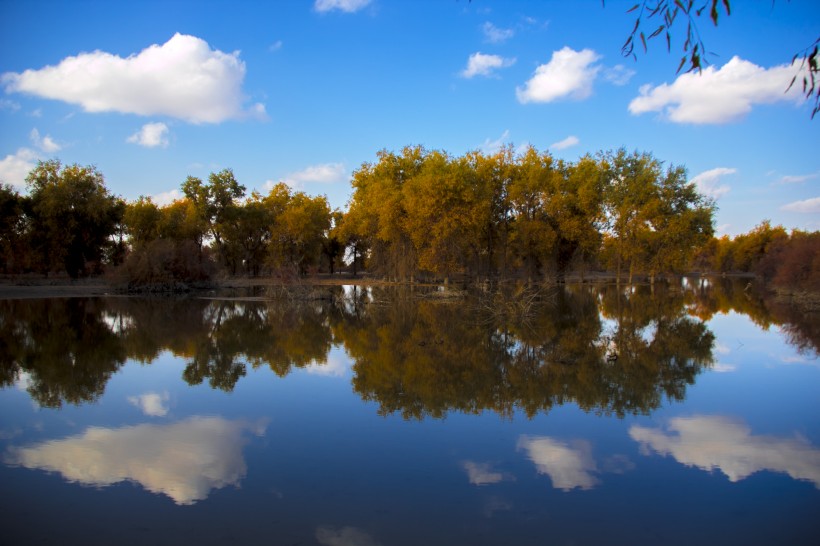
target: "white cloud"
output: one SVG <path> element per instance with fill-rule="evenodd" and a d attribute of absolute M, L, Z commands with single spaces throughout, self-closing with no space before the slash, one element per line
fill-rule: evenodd
<path fill-rule="evenodd" d="M 153 203 L 160 207 L 162 207 L 170 204 L 177 200 L 182 199 L 183 195 L 181 191 L 177 189 L 173 189 L 168 191 L 167 191 L 156 194 L 150 196 Z"/>
<path fill-rule="evenodd" d="M 288 174 L 282 181 L 290 187 L 294 189 L 303 189 L 306 183 L 322 183 L 329 184 L 343 182 L 347 177 L 347 171 L 343 163 L 327 163 L 310 166 L 302 170 Z M 272 188 L 276 183 L 269 179 L 264 186 L 268 189 Z"/>
<path fill-rule="evenodd" d="M 563 150 L 577 145 L 581 142 L 576 136 L 569 136 L 562 140 L 549 145 L 548 149 L 557 150 Z"/>
<path fill-rule="evenodd" d="M 332 351 L 327 357 L 325 362 L 320 363 L 315 361 L 303 368 L 307 373 L 317 375 L 333 377 L 344 377 L 350 368 L 351 363 L 350 358 L 345 355 L 343 351 Z"/>
<path fill-rule="evenodd" d="M 513 37 L 515 33 L 513 29 L 498 28 L 490 22 L 485 22 L 482 28 L 486 41 L 490 43 L 501 43 Z"/>
<path fill-rule="evenodd" d="M 376 541 L 367 533 L 355 527 L 344 527 L 337 530 L 330 527 L 318 527 L 316 533 L 316 538 L 319 543 L 324 546 L 380 546 L 380 543 Z"/>
<path fill-rule="evenodd" d="M 566 491 L 577 488 L 586 489 L 591 489 L 599 483 L 597 478 L 593 474 L 598 471 L 591 454 L 591 446 L 588 441 L 580 440 L 573 441 L 571 446 L 567 444 L 548 437 L 528 436 L 524 435 L 519 438 L 517 449 L 526 451 L 530 460 L 535 464 L 539 474 L 548 474 L 554 487 Z"/>
<path fill-rule="evenodd" d="M 481 486 L 491 484 L 498 483 L 504 480 L 504 474 L 494 471 L 489 463 L 481 463 L 467 460 L 462 462 L 462 468 L 466 471 L 470 484 Z"/>
<path fill-rule="evenodd" d="M 514 64 L 516 60 L 515 58 L 506 58 L 496 55 L 489 55 L 477 52 L 469 56 L 467 66 L 460 74 L 464 78 L 472 78 L 476 76 L 482 76 L 489 77 L 494 75 L 495 70 L 508 67 Z"/>
<path fill-rule="evenodd" d="M 720 167 L 705 171 L 692 178 L 690 182 L 695 184 L 699 192 L 711 198 L 717 199 L 729 193 L 731 188 L 727 185 L 720 185 L 721 178 L 728 175 L 735 174 L 738 170 L 734 168 Z"/>
<path fill-rule="evenodd" d="M 61 146 L 52 139 L 50 135 L 46 135 L 45 137 L 41 137 L 38 129 L 34 128 L 30 133 L 30 139 L 35 146 L 44 152 L 51 153 L 61 150 Z"/>
<path fill-rule="evenodd" d="M 494 140 L 490 140 L 489 138 L 485 139 L 484 143 L 480 146 L 480 150 L 484 153 L 489 155 L 497 153 L 506 142 L 508 139 L 510 134 L 509 130 L 505 130 L 499 138 Z"/>
<path fill-rule="evenodd" d="M 817 197 L 794 202 L 781 206 L 780 209 L 784 211 L 802 213 L 820 213 L 820 197 Z"/>
<path fill-rule="evenodd" d="M 7 92 L 20 92 L 79 105 L 87 112 L 120 112 L 145 116 L 164 115 L 185 120 L 192 123 L 218 123 L 226 120 L 264 116 L 264 106 L 258 103 L 246 110 L 244 106 L 245 98 L 241 89 L 246 69 L 237 52 L 227 53 L 211 49 L 206 41 L 196 37 L 177 33 L 164 44 L 150 46 L 137 54 L 124 58 L 106 52 L 96 51 L 65 58 L 57 65 L 16 73 L 4 73 L 0 79 Z"/>
<path fill-rule="evenodd" d="M 811 481 L 820 489 L 820 451 L 803 439 L 758 435 L 752 435 L 747 425 L 719 416 L 698 416 L 696 417 L 671 419 L 668 428 L 669 432 L 633 425 L 629 430 L 630 437 L 641 444 L 641 451 L 647 455 L 653 450 L 662 455 L 670 455 L 682 464 L 699 468 L 707 471 L 720 470 L 734 483 L 756 472 L 764 470 L 785 473 L 795 479 Z"/>
<path fill-rule="evenodd" d="M 283 43 L 282 40 L 277 40 L 277 41 L 271 44 L 268 48 L 269 52 L 274 52 L 278 51 L 283 47 Z"/>
<path fill-rule="evenodd" d="M 785 175 L 780 178 L 778 183 L 785 184 L 793 184 L 802 183 L 820 177 L 820 172 L 810 173 L 812 174 L 800 175 Z"/>
<path fill-rule="evenodd" d="M 144 415 L 155 417 L 161 417 L 167 415 L 169 409 L 166 404 L 170 398 L 168 392 L 159 393 L 149 392 L 136 396 L 131 396 L 127 398 L 128 402 L 140 409 Z"/>
<path fill-rule="evenodd" d="M 526 82 L 525 86 L 516 88 L 516 94 L 519 102 L 523 103 L 534 102 L 550 102 L 564 98 L 570 98 L 576 100 L 581 100 L 590 96 L 592 92 L 592 85 L 601 67 L 593 64 L 601 57 L 589 48 L 578 52 L 566 46 L 560 50 L 553 52 L 551 60 L 546 64 L 538 66 L 532 78 Z"/>
<path fill-rule="evenodd" d="M 605 69 L 603 72 L 603 78 L 610 83 L 617 86 L 622 86 L 627 84 L 636 73 L 637 72 L 619 64 L 613 67 Z"/>
<path fill-rule="evenodd" d="M 719 70 L 710 65 L 699 74 L 694 72 L 680 75 L 672 84 L 664 84 L 654 87 L 647 85 L 640 87 L 640 96 L 630 101 L 629 110 L 634 116 L 648 112 L 661 112 L 673 122 L 699 124 L 720 124 L 739 120 L 751 111 L 754 105 L 785 101 L 800 102 L 802 97 L 796 85 L 788 93 L 784 92 L 798 68 L 790 65 L 782 65 L 766 69 L 735 56 Z"/>
<path fill-rule="evenodd" d="M 711 369 L 717 373 L 729 373 L 737 371 L 737 365 L 720 362 L 713 365 Z"/>
<path fill-rule="evenodd" d="M 35 151 L 27 148 L 21 148 L 14 154 L 9 154 L 0 161 L 0 182 L 12 185 L 19 190 L 23 189 L 26 183 L 25 180 L 31 170 L 35 168 L 38 155 Z"/>
<path fill-rule="evenodd" d="M 207 497 L 211 490 L 238 484 L 247 471 L 242 452 L 244 432 L 253 432 L 260 435 L 265 431 L 248 423 L 227 420 L 217 417 L 194 417 L 167 426 L 147 424 L 118 428 L 89 427 L 83 434 L 60 440 L 49 441 L 29 447 L 11 447 L 4 458 L 7 464 L 60 473 L 66 480 L 96 487 L 102 487 L 125 481 L 137 482 L 150 492 L 166 495 L 179 505 L 192 504 Z"/>
<path fill-rule="evenodd" d="M 323 13 L 335 10 L 342 11 L 348 13 L 353 13 L 367 6 L 372 0 L 315 0 L 314 9 L 318 12 Z"/>
<path fill-rule="evenodd" d="M 150 123 L 143 125 L 141 129 L 136 133 L 127 138 L 127 142 L 137 144 L 141 146 L 150 148 L 157 147 L 167 147 L 169 143 L 168 134 L 169 130 L 167 124 L 160 122 L 155 123 Z"/>

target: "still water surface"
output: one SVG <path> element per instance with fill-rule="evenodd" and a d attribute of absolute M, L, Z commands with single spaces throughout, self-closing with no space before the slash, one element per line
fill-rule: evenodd
<path fill-rule="evenodd" d="M 820 328 L 817 317 L 762 300 L 734 285 L 683 284 L 679 287 L 578 286 L 542 291 L 535 300 L 470 295 L 452 301 L 422 290 L 326 288 L 319 299 L 271 298 L 265 291 L 181 299 L 115 298 L 0 301 L 0 506 L 3 544 L 292 544 L 338 546 L 455 544 L 815 544 L 820 532 Z"/>

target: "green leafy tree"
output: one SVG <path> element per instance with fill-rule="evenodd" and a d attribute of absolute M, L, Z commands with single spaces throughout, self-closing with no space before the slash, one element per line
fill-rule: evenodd
<path fill-rule="evenodd" d="M 226 223 L 224 227 L 225 237 L 225 249 L 231 256 L 228 261 L 233 264 L 235 274 L 236 268 L 241 267 L 245 273 L 255 276 L 259 275 L 265 262 L 275 220 L 273 212 L 266 204 L 262 196 L 254 191 L 250 198 L 232 211 L 232 222 Z"/>
<path fill-rule="evenodd" d="M 652 280 L 660 273 L 680 272 L 690 263 L 693 255 L 713 234 L 714 203 L 699 194 L 692 183 L 687 182 L 685 169 L 678 167 L 670 167 L 664 171 L 661 163 L 649 154 L 629 153 L 622 149 L 606 155 L 603 161 L 608 171 L 605 201 L 610 234 L 608 241 L 610 261 L 614 261 L 619 279 L 623 264 L 628 266 L 630 284 L 635 273 L 641 272 L 649 274 Z"/>
<path fill-rule="evenodd" d="M 27 247 L 25 243 L 27 222 L 24 209 L 26 199 L 9 185 L 0 184 L 0 270 L 4 273 L 16 273 L 24 270 L 28 257 Z"/>
<path fill-rule="evenodd" d="M 123 220 L 132 245 L 138 247 L 146 244 L 158 238 L 160 234 L 160 224 L 162 217 L 162 213 L 159 207 L 153 203 L 150 197 L 140 196 L 137 201 L 128 204 L 125 210 Z"/>
<path fill-rule="evenodd" d="M 93 166 L 70 165 L 63 167 L 57 159 L 38 163 L 27 177 L 31 207 L 30 235 L 37 268 L 44 273 L 65 270 L 73 279 L 85 273 L 98 273 L 102 270 L 103 260 L 112 243 L 111 237 L 115 233 L 123 212 L 118 199 L 111 195 L 105 186 L 103 175 Z"/>

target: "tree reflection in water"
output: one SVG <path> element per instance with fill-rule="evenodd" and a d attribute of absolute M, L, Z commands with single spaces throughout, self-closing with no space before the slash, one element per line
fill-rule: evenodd
<path fill-rule="evenodd" d="M 404 298 L 389 306 L 369 306 L 367 314 L 348 326 L 342 337 L 353 362 L 354 388 L 364 399 L 377 401 L 383 414 L 399 411 L 407 418 L 440 417 L 453 410 L 471 413 L 491 410 L 507 416 L 519 408 L 529 416 L 572 401 L 583 409 L 617 415 L 648 412 L 660 406 L 664 395 L 676 401 L 684 398 L 686 385 L 693 383 L 696 375 L 712 362 L 713 336 L 702 322 L 686 316 L 681 293 L 650 294 L 648 290 L 623 291 L 610 286 L 599 290 L 582 287 L 556 291 L 523 320 L 488 321 L 484 311 L 464 305 Z M 608 329 L 605 318 L 614 322 L 613 332 Z M 616 351 L 618 359 L 608 358 L 608 351 Z"/>
<path fill-rule="evenodd" d="M 406 418 L 442 417 L 453 411 L 476 413 L 490 410 L 509 417 L 518 409 L 531 416 L 571 401 L 585 410 L 621 416 L 653 411 L 667 399 L 681 401 L 698 374 L 713 362 L 714 336 L 703 323 L 716 313 L 734 310 L 748 315 L 760 326 L 780 325 L 790 342 L 804 352 L 817 352 L 820 335 L 813 320 L 785 305 L 764 301 L 731 282 L 718 285 L 695 283 L 674 289 L 666 286 L 571 286 L 552 289 L 523 316 L 489 310 L 473 297 L 443 301 L 417 289 L 327 290 L 321 299 L 309 301 L 246 299 L 148 298 L 0 300 L 0 386 L 24 385 L 38 405 L 49 407 L 90 402 L 101 396 L 110 377 L 129 359 L 150 363 L 165 350 L 186 361 L 183 377 L 190 384 L 208 383 L 214 388 L 230 391 L 250 368 L 268 367 L 282 378 L 295 368 L 325 364 L 332 345 L 342 345 L 352 360 L 353 388 L 363 399 L 378 402 L 380 414 L 400 413 Z"/>

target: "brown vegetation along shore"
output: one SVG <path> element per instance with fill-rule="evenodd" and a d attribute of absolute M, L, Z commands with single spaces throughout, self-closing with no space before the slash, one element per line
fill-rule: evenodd
<path fill-rule="evenodd" d="M 287 281 L 277 277 L 251 277 L 241 276 L 221 278 L 202 286 L 181 286 L 182 290 L 164 289 L 140 291 L 130 291 L 119 283 L 103 276 L 73 280 L 65 276 L 51 277 L 0 277 L 0 299 L 84 297 L 139 295 L 157 295 L 187 292 L 195 294 L 206 291 L 255 288 L 260 287 L 315 286 L 339 286 L 343 285 L 374 286 L 407 285 L 406 281 L 391 281 L 365 274 L 354 276 L 347 274 L 321 274 Z M 804 291 L 788 291 L 776 288 L 775 293 L 779 302 L 799 305 L 810 310 L 820 310 L 820 294 Z M 592 272 L 583 276 L 569 275 L 565 279 L 567 283 L 616 283 L 617 275 L 607 272 Z M 732 277 L 753 278 L 752 274 L 699 275 L 704 278 L 715 277 Z M 412 283 L 418 286 L 440 286 L 440 281 L 418 282 Z M 470 281 L 453 279 L 453 287 L 471 283 Z M 635 284 L 649 282 L 644 277 L 637 277 Z M 504 282 L 523 282 L 526 280 L 511 278 Z"/>

